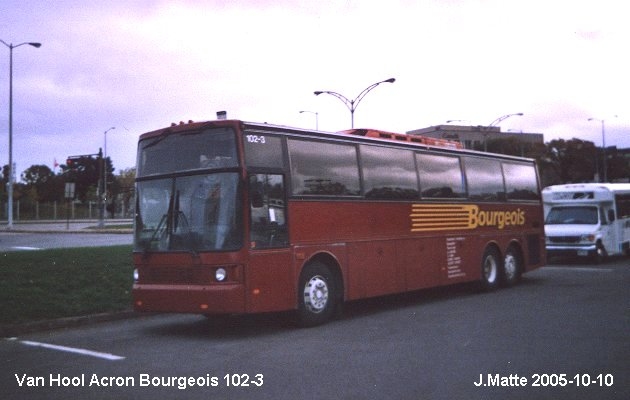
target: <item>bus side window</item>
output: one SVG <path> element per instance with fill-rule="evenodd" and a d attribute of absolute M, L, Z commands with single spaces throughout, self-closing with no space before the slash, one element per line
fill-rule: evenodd
<path fill-rule="evenodd" d="M 279 247 L 284 247 L 288 245 L 288 234 L 286 222 L 285 188 L 283 175 L 269 174 L 251 174 L 249 180 L 250 214 L 251 219 L 250 228 L 250 239 L 251 247 L 257 249 Z"/>

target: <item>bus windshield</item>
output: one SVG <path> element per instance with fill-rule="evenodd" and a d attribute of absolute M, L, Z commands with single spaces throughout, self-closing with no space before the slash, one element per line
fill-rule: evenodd
<path fill-rule="evenodd" d="M 161 136 L 149 138 L 140 142 L 139 151 L 135 236 L 135 250 L 140 251 L 219 251 L 236 250 L 242 246 L 242 227 L 239 203 L 239 179 L 235 135 L 231 130 L 220 128 L 182 135 L 165 133 Z"/>
<path fill-rule="evenodd" d="M 593 225 L 598 223 L 598 211 L 596 207 L 554 207 L 550 210 L 546 219 L 545 224 L 552 225 L 562 225 L 585 224 Z"/>
<path fill-rule="evenodd" d="M 222 168 L 234 168 L 238 166 L 236 139 L 234 132 L 228 128 L 213 128 L 205 130 L 181 134 L 173 134 L 167 131 L 160 136 L 147 138 L 140 142 L 138 152 L 137 176 L 141 178 L 149 176 L 198 170 Z"/>

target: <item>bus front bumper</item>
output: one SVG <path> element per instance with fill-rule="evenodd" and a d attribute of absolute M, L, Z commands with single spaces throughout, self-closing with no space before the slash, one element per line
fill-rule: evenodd
<path fill-rule="evenodd" d="M 135 311 L 148 312 L 196 313 L 201 314 L 218 314 L 241 313 L 246 312 L 244 286 L 240 284 L 200 285 L 175 285 L 141 284 L 135 283 L 132 292 Z"/>

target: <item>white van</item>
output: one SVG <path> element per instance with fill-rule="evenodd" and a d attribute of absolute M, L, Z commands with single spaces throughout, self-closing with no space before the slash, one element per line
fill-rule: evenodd
<path fill-rule="evenodd" d="M 546 248 L 549 256 L 557 255 L 590 256 L 595 257 L 599 261 L 609 255 L 623 254 L 630 255 L 630 184 L 620 183 L 616 184 L 604 183 L 587 183 L 579 184 L 554 185 L 544 188 L 542 192 L 545 217 Z"/>

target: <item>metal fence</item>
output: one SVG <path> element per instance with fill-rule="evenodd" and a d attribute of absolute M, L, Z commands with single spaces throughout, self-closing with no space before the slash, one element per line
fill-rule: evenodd
<path fill-rule="evenodd" d="M 85 203 L 75 202 L 60 202 L 44 203 L 21 200 L 13 201 L 13 218 L 15 221 L 40 220 L 95 219 L 100 217 L 98 202 L 89 202 Z M 114 210 L 105 210 L 105 218 L 132 218 L 133 214 L 133 210 L 127 208 L 122 204 Z M 0 211 L 1 219 L 8 220 L 8 202 L 0 202 Z"/>

